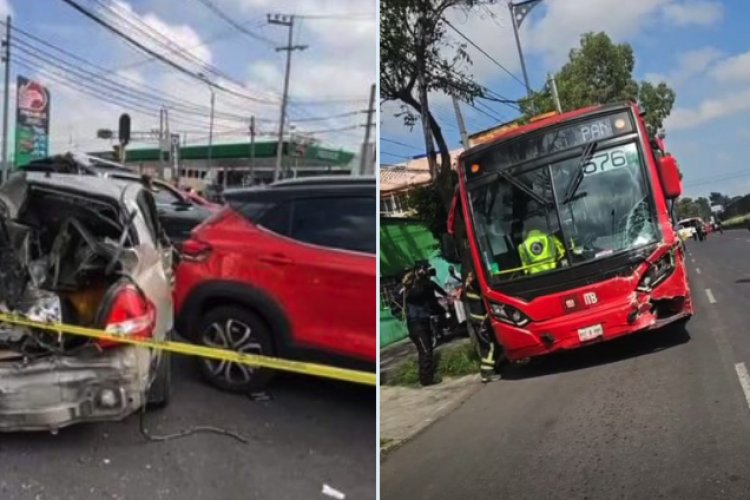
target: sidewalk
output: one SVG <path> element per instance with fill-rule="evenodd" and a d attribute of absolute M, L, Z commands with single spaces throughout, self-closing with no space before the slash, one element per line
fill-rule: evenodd
<path fill-rule="evenodd" d="M 384 455 L 416 435 L 434 422 L 453 411 L 482 387 L 478 373 L 454 378 L 447 377 L 437 384 L 426 387 L 391 386 L 385 385 L 389 379 L 404 362 L 416 357 L 416 348 L 408 338 L 382 350 L 380 360 L 380 406 L 381 410 L 380 427 L 381 451 Z M 447 349 L 454 349 L 470 342 L 470 338 L 457 337 L 437 346 L 436 353 Z"/>
<path fill-rule="evenodd" d="M 381 451 L 383 456 L 394 449 L 407 440 L 412 438 L 431 424 L 454 410 L 467 399 L 482 388 L 479 375 L 475 374 L 457 378 L 448 378 L 435 385 L 417 388 L 397 386 L 381 386 L 380 398 L 381 410 L 380 427 Z"/>

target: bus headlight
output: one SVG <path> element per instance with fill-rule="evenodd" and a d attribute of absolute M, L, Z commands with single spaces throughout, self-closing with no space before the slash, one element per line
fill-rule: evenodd
<path fill-rule="evenodd" d="M 652 290 L 667 278 L 675 269 L 675 251 L 673 248 L 659 260 L 650 266 L 649 268 L 642 278 L 637 288 L 638 291 L 649 292 Z"/>
<path fill-rule="evenodd" d="M 492 315 L 501 321 L 515 326 L 522 327 L 530 323 L 530 319 L 521 311 L 509 305 L 490 302 L 490 308 Z"/>

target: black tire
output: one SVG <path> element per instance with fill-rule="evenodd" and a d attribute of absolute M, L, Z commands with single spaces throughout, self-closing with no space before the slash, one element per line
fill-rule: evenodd
<path fill-rule="evenodd" d="M 203 345 L 253 354 L 274 355 L 271 331 L 265 322 L 254 312 L 237 306 L 225 306 L 212 309 L 202 317 L 198 326 L 198 342 Z M 222 390 L 237 393 L 244 393 L 260 391 L 270 382 L 274 375 L 272 370 L 255 368 L 245 365 L 201 358 L 197 361 L 203 378 L 212 385 Z M 230 334 L 227 339 L 226 332 L 229 328 Z"/>
<path fill-rule="evenodd" d="M 157 409 L 166 407 L 169 403 L 171 399 L 171 357 L 170 353 L 166 351 L 162 351 L 160 356 L 159 363 L 156 369 L 156 374 L 154 379 L 147 392 L 146 399 L 146 407 L 149 409 Z M 169 340 L 170 336 L 169 334 L 166 339 Z"/>

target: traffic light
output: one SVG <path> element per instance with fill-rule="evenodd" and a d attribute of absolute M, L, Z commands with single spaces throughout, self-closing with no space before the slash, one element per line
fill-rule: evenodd
<path fill-rule="evenodd" d="M 119 143 L 124 146 L 128 144 L 130 140 L 131 130 L 131 122 L 129 114 L 122 114 L 119 119 L 118 136 Z"/>

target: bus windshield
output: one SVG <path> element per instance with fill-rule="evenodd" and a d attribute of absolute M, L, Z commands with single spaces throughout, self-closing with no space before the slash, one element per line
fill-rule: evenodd
<path fill-rule="evenodd" d="M 487 273 L 496 281 L 507 281 L 538 275 L 574 265 L 599 259 L 654 243 L 659 237 L 657 220 L 644 174 L 643 159 L 636 142 L 632 142 L 599 149 L 588 145 L 587 161 L 583 162 L 580 154 L 554 163 L 542 164 L 526 170 L 514 167 L 501 171 L 490 181 L 469 190 L 469 197 L 474 219 L 474 229 Z M 484 171 L 494 171 L 493 166 L 484 164 Z"/>

